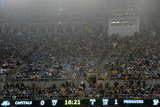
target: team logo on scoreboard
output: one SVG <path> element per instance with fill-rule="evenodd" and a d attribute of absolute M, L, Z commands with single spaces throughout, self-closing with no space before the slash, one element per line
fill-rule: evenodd
<path fill-rule="evenodd" d="M 91 106 L 92 104 L 93 106 L 96 101 L 96 99 L 90 99 Z"/>
<path fill-rule="evenodd" d="M 1 106 L 10 106 L 10 101 L 3 101 L 1 104 Z"/>
<path fill-rule="evenodd" d="M 110 101 L 108 99 L 104 99 L 102 100 L 103 104 L 104 105 L 108 105 L 108 101 Z"/>
<path fill-rule="evenodd" d="M 153 105 L 158 105 L 159 104 L 159 100 L 158 99 L 154 99 L 153 101 Z"/>
<path fill-rule="evenodd" d="M 58 101 L 59 100 L 52 100 L 52 106 L 56 106 Z"/>

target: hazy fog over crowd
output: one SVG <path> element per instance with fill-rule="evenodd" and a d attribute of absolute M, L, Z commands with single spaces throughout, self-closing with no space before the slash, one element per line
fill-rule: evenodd
<path fill-rule="evenodd" d="M 158 9 L 159 0 L 120 0 L 122 1 L 116 0 L 0 0 L 0 20 L 3 21 L 24 22 L 22 21 L 33 22 L 39 21 L 42 22 L 48 22 L 53 21 L 51 22 L 64 21 L 83 21 L 88 20 L 86 21 L 102 20 L 108 17 L 108 12 L 113 11 L 115 10 L 113 9 L 123 8 L 124 11 L 135 11 L 139 12 L 140 11 L 144 13 L 147 12 L 150 14 L 158 15 L 159 14 Z M 137 7 L 133 7 L 134 3 Z"/>

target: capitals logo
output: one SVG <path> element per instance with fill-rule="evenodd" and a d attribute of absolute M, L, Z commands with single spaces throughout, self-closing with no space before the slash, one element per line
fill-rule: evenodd
<path fill-rule="evenodd" d="M 10 101 L 3 101 L 1 104 L 1 106 L 9 106 L 10 105 Z"/>

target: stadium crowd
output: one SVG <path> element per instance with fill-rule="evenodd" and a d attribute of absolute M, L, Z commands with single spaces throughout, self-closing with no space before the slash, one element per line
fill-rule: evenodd
<path fill-rule="evenodd" d="M 91 33 L 87 33 L 81 32 L 83 33 L 66 33 L 50 35 L 48 37 L 49 39 L 43 47 L 38 50 L 35 54 L 31 56 L 28 62 L 24 64 L 14 76 L 13 80 L 44 80 L 65 79 L 70 79 L 74 78 L 78 75 L 85 77 L 85 73 L 94 67 L 94 65 L 95 65 L 100 62 L 104 53 L 105 48 L 108 46 L 108 42 L 104 40 L 108 39 L 102 36 L 98 36 L 95 34 Z"/>
<path fill-rule="evenodd" d="M 108 73 L 109 77 L 114 80 L 121 79 L 127 80 L 126 84 L 124 85 L 117 82 L 112 86 L 101 84 L 96 84 L 90 88 L 85 89 L 85 87 L 75 87 L 74 82 L 69 83 L 67 82 L 63 83 L 59 88 L 55 85 L 46 87 L 40 87 L 34 83 L 32 86 L 26 86 L 22 83 L 23 84 L 10 84 L 6 83 L 2 92 L 2 97 L 7 97 L 11 96 L 15 98 L 15 97 L 20 96 L 32 98 L 45 97 L 47 98 L 52 97 L 62 97 L 66 96 L 71 97 L 77 97 L 83 95 L 86 97 L 102 97 L 106 96 L 117 97 L 159 97 L 159 91 L 160 87 L 159 84 L 155 85 L 147 85 L 145 79 L 155 79 L 160 77 L 160 55 L 158 54 L 160 51 L 160 36 L 142 35 L 136 35 L 129 37 L 105 37 L 104 35 L 91 32 L 76 32 L 68 33 L 64 33 L 52 34 L 45 34 L 41 33 L 34 35 L 29 34 L 25 33 L 19 34 L 8 33 L 0 36 L 0 46 L 1 50 L 0 67 L 0 78 L 5 81 L 5 78 L 10 77 L 15 81 L 26 81 L 33 80 L 39 81 L 66 80 L 70 80 L 74 79 L 78 77 L 83 77 L 85 80 L 86 73 L 90 71 L 105 58 L 105 63 L 103 67 L 104 73 Z M 135 82 L 132 80 L 138 80 Z M 127 81 L 130 79 L 132 81 Z M 108 57 L 104 56 L 108 55 Z"/>
<path fill-rule="evenodd" d="M 109 56 L 111 57 L 106 60 L 105 69 L 106 67 L 107 71 L 111 72 L 111 79 L 156 79 L 160 78 L 160 53 L 159 55 L 160 49 L 160 38 L 157 36 L 147 36 L 143 37 L 137 39 L 131 39 L 128 43 L 126 40 L 126 46 L 122 48 L 116 48 L 115 52 L 112 54 Z M 133 40 L 135 41 L 132 41 Z"/>
<path fill-rule="evenodd" d="M 3 90 L 1 92 L 1 97 L 8 99 L 40 99 L 44 98 L 48 99 L 53 98 L 74 98 L 78 97 L 85 98 L 100 98 L 104 97 L 111 98 L 159 98 L 160 96 L 160 85 L 158 84 L 152 85 L 148 85 L 146 81 L 144 79 L 143 81 L 139 80 L 135 81 L 136 80 L 131 80 L 129 81 L 124 81 L 124 84 L 119 84 L 119 82 L 114 82 L 114 85 L 111 86 L 109 83 L 101 84 L 103 83 L 96 83 L 90 88 L 86 88 L 85 84 L 79 84 L 79 86 L 77 88 L 74 83 L 75 82 L 67 82 L 69 81 L 63 82 L 58 88 L 55 83 L 51 86 L 45 87 L 41 87 L 34 83 L 30 86 L 27 86 L 22 83 L 10 84 L 6 83 L 4 86 Z"/>
<path fill-rule="evenodd" d="M 0 80 L 5 80 L 5 78 L 14 73 L 15 73 L 15 69 L 16 69 L 24 62 L 28 59 L 30 55 L 36 51 L 38 47 L 42 45 L 46 40 L 46 38 L 44 38 L 44 35 L 38 36 L 21 34 L 13 33 L 10 32 L 6 34 L 1 34 L 0 39 L 0 46 L 1 50 L 0 55 L 1 55 L 0 60 Z"/>
<path fill-rule="evenodd" d="M 160 85 L 158 84 L 152 85 L 148 85 L 146 81 L 144 80 L 131 80 L 129 81 L 124 81 L 124 84 L 121 84 L 117 81 L 115 81 L 113 86 L 111 86 L 107 83 L 103 85 L 104 84 L 99 83 L 95 83 L 93 87 L 88 89 L 85 93 L 85 97 L 94 98 L 99 98 L 103 97 L 104 99 L 104 97 L 111 98 L 159 98 L 160 96 Z"/>
<path fill-rule="evenodd" d="M 6 98 L 6 99 L 10 98 L 8 99 L 32 99 L 49 98 L 59 98 L 76 97 L 80 96 L 81 93 L 82 95 L 82 89 L 80 88 L 76 88 L 73 82 L 70 82 L 67 81 L 63 82 L 58 88 L 55 83 L 51 86 L 45 87 L 41 87 L 34 83 L 30 86 L 27 86 L 22 83 L 11 84 L 7 83 L 5 84 L 3 89 L 1 93 L 4 99 Z"/>

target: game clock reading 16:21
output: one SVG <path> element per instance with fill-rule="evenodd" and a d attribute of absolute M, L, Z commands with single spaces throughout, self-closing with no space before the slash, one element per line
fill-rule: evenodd
<path fill-rule="evenodd" d="M 81 105 L 81 104 L 80 100 L 65 100 L 65 104 L 63 105 Z"/>

